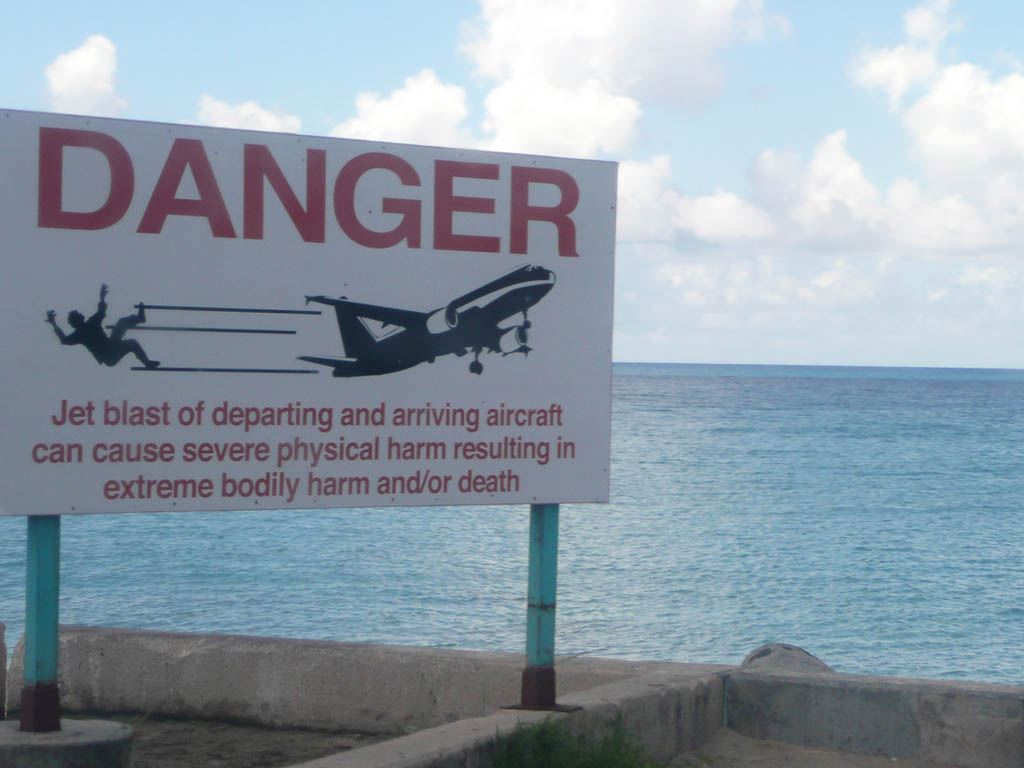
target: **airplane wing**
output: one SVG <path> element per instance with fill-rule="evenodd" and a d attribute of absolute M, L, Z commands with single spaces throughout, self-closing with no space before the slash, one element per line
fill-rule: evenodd
<path fill-rule="evenodd" d="M 335 299 L 322 296 L 306 296 L 307 303 L 313 302 L 332 306 L 343 312 L 350 313 L 355 316 L 375 320 L 386 324 L 407 327 L 425 323 L 429 313 L 350 301 L 346 299 Z"/>
<path fill-rule="evenodd" d="M 332 367 L 336 367 L 340 365 L 344 365 L 359 362 L 354 358 L 323 356 L 299 356 L 297 359 L 307 362 Z"/>

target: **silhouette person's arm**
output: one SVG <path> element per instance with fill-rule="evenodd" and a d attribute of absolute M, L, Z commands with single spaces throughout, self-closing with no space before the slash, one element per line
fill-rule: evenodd
<path fill-rule="evenodd" d="M 100 297 L 96 313 L 92 316 L 91 316 L 87 322 L 98 325 L 102 322 L 106 315 L 107 305 L 105 301 L 105 298 L 108 292 L 108 287 L 105 283 L 101 285 L 100 293 Z"/>
<path fill-rule="evenodd" d="M 55 321 L 55 311 L 51 309 L 46 312 L 46 321 L 51 325 L 61 344 L 66 345 L 71 345 L 77 343 L 74 332 L 71 334 L 65 334 Z"/>

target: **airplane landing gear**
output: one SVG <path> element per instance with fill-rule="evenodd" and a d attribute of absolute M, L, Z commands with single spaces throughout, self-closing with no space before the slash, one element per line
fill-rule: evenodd
<path fill-rule="evenodd" d="M 469 371 L 474 374 L 478 375 L 482 373 L 483 369 L 483 365 L 477 360 L 473 360 L 469 365 Z"/>

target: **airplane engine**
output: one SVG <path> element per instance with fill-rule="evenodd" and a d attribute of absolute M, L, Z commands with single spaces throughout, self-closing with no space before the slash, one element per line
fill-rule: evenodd
<path fill-rule="evenodd" d="M 502 354 L 509 354 L 518 351 L 527 344 L 528 336 L 527 329 L 521 325 L 508 328 L 501 336 L 499 342 L 499 347 Z"/>
<path fill-rule="evenodd" d="M 459 318 L 458 312 L 454 302 L 446 307 L 437 310 L 429 315 L 426 322 L 426 326 L 428 331 L 433 334 L 438 334 L 446 332 L 457 327 Z"/>

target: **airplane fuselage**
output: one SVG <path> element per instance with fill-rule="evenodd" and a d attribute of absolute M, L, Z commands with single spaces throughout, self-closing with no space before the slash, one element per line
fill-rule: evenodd
<path fill-rule="evenodd" d="M 335 307 L 346 358 L 332 358 L 305 356 L 300 359 L 332 367 L 333 376 L 344 377 L 383 375 L 406 369 L 448 354 L 462 355 L 474 353 L 474 361 L 469 365 L 472 373 L 481 373 L 482 365 L 477 358 L 484 351 L 504 354 L 529 353 L 527 312 L 550 291 L 555 281 L 554 273 L 544 267 L 527 265 L 519 268 L 455 299 L 433 312 L 416 312 L 318 296 L 307 299 Z M 522 322 L 505 322 L 521 313 Z M 369 321 L 376 322 L 378 326 L 372 328 Z"/>

